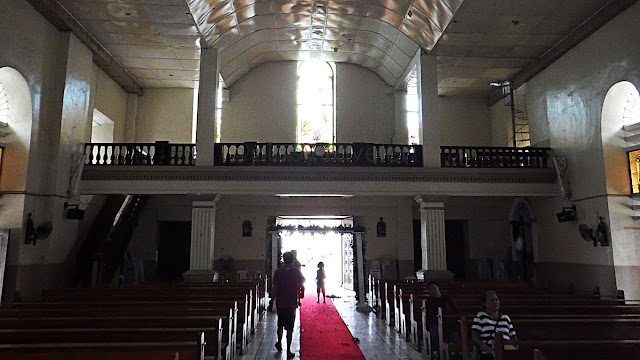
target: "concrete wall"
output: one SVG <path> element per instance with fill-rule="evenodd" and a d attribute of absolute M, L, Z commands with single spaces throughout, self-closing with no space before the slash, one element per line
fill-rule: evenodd
<path fill-rule="evenodd" d="M 487 146 L 491 145 L 491 136 L 492 132 L 489 114 L 489 109 L 484 98 L 464 97 L 439 97 L 439 103 L 440 125 L 440 139 L 441 145 L 454 146 L 458 145 L 475 146 Z"/>
<path fill-rule="evenodd" d="M 357 142 L 392 143 L 394 134 L 394 109 L 395 105 L 394 92 L 378 75 L 367 69 L 357 65 L 341 63 L 336 63 L 336 86 L 336 142 Z M 406 139 L 400 143 L 407 143 Z"/>
<path fill-rule="evenodd" d="M 96 85 L 94 94 L 95 102 L 95 107 L 115 123 L 113 127 L 113 142 L 124 142 L 124 135 L 127 106 L 127 93 L 100 68 L 94 64 L 94 71 L 96 75 Z"/>
<path fill-rule="evenodd" d="M 138 111 L 136 121 L 136 142 L 143 142 L 168 141 L 176 143 L 192 143 L 193 103 L 193 90 L 180 88 L 145 88 L 143 96 L 138 98 Z"/>
<path fill-rule="evenodd" d="M 221 142 L 241 142 L 245 141 L 272 142 L 296 142 L 296 80 L 297 62 L 268 62 L 261 65 L 247 73 L 230 88 L 230 100 L 223 105 L 221 136 Z"/>
<path fill-rule="evenodd" d="M 621 187 L 608 185 L 615 179 L 609 179 L 607 174 L 624 173 L 626 170 L 605 170 L 604 148 L 620 148 L 620 142 L 613 130 L 600 131 L 605 97 L 610 88 L 620 81 L 626 80 L 636 85 L 640 84 L 640 46 L 630 34 L 639 29 L 640 17 L 640 5 L 635 5 L 614 19 L 551 65 L 527 84 L 527 103 L 533 144 L 548 143 L 558 155 L 566 157 L 569 165 L 568 176 L 573 194 L 570 201 L 555 199 L 533 201 L 539 215 L 541 236 L 544 240 L 541 244 L 539 262 L 564 263 L 582 270 L 586 267 L 593 267 L 595 274 L 602 266 L 610 270 L 598 273 L 608 275 L 610 284 L 617 282 L 617 287 L 625 290 L 630 298 L 640 298 L 640 289 L 631 274 L 635 273 L 640 265 L 640 250 L 637 240 L 637 225 L 630 220 L 628 190 L 615 190 Z M 596 247 L 582 240 L 577 230 L 578 223 L 584 223 L 595 229 L 600 215 L 616 230 L 611 233 L 612 247 Z M 570 206 L 572 202 L 576 204 L 578 211 L 578 222 L 558 224 L 553 215 L 564 206 Z M 614 267 L 624 267 L 612 277 Z M 576 280 L 579 272 L 575 270 Z M 612 126 L 603 124 L 604 128 Z M 616 163 L 624 162 L 620 159 Z"/>
<path fill-rule="evenodd" d="M 77 221 L 64 219 L 64 209 L 63 204 L 66 200 L 73 154 L 81 151 L 89 133 L 91 88 L 94 76 L 91 52 L 69 32 L 58 32 L 24 0 L 8 0 L 0 3 L 0 42 L 4 43 L 0 58 L 0 66 L 9 66 L 24 76 L 29 87 L 31 99 L 31 119 L 19 119 L 30 123 L 30 135 L 18 141 L 20 147 L 28 152 L 28 159 L 24 195 L 17 195 L 22 200 L 10 201 L 9 207 L 4 204 L 2 211 L 15 214 L 14 218 L 20 218 L 19 224 L 11 224 L 10 245 L 8 250 L 4 289 L 4 296 L 18 290 L 26 297 L 37 296 L 42 288 L 66 286 L 72 277 L 69 272 L 73 262 L 70 253 L 76 239 Z M 48 220 L 53 224 L 53 231 L 47 239 L 40 239 L 35 246 L 24 244 L 23 222 L 30 212 L 36 226 Z"/>

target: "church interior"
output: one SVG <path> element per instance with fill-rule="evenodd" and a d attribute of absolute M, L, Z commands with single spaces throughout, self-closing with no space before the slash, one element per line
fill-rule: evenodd
<path fill-rule="evenodd" d="M 462 310 L 469 295 L 476 304 L 486 287 L 497 287 L 506 304 L 518 301 L 511 289 L 595 296 L 630 308 L 624 321 L 637 320 L 630 304 L 640 299 L 640 44 L 632 36 L 640 26 L 640 7 L 635 0 L 302 0 L 2 0 L 0 10 L 0 304 L 38 302 L 63 290 L 100 290 L 159 286 L 163 284 L 258 282 L 253 297 L 266 297 L 284 251 L 297 250 L 309 297 L 315 299 L 316 263 L 324 261 L 329 289 L 341 289 L 353 302 L 332 299 L 367 359 L 375 359 L 376 347 L 364 338 L 372 320 L 357 314 L 371 312 L 379 331 L 409 344 L 394 353 L 397 358 L 469 358 L 464 349 L 451 348 L 437 356 L 424 352 L 420 320 L 402 320 L 403 309 L 387 302 L 386 316 L 384 286 L 439 280 L 444 290 L 459 295 Z M 272 358 L 259 344 L 273 341 L 275 325 L 263 298 L 255 301 L 255 312 L 238 341 L 208 358 Z M 618 354 L 640 354 L 638 342 Z M 458 283 L 475 290 L 472 296 L 450 284 Z M 521 318 L 521 328 L 526 331 L 530 318 Z"/>

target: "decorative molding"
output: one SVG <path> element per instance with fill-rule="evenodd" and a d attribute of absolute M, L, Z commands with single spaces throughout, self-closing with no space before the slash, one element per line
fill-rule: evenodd
<path fill-rule="evenodd" d="M 102 181 L 218 181 L 222 182 L 279 181 L 300 182 L 304 181 L 349 182 L 442 182 L 481 183 L 528 183 L 555 184 L 555 174 L 553 169 L 493 169 L 471 168 L 338 168 L 320 168 L 274 167 L 270 168 L 258 167 L 185 167 L 163 166 L 125 166 L 111 167 L 86 165 L 81 180 Z"/>

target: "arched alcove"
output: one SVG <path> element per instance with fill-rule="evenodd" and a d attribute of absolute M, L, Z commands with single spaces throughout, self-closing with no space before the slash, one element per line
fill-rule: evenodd
<path fill-rule="evenodd" d="M 535 265 L 537 257 L 537 241 L 536 218 L 532 208 L 527 199 L 520 197 L 513 200 L 509 215 L 509 219 L 512 229 L 512 236 L 511 241 L 513 269 L 510 270 L 518 280 L 535 281 Z M 518 237 L 522 237 L 521 249 L 516 253 L 514 250 L 518 241 Z M 520 260 L 518 264 L 516 261 L 516 257 Z"/>
<path fill-rule="evenodd" d="M 32 124 L 32 103 L 28 84 L 22 74 L 15 69 L 8 67 L 0 67 L 0 83 L 6 96 L 6 102 L 4 107 L 6 111 L 2 121 L 9 125 L 3 129 L 8 134 L 0 140 L 6 145 L 3 156 L 2 173 L 0 177 L 0 191 L 10 193 L 4 195 L 0 200 L 3 210 L 0 214 L 0 228 L 20 228 L 22 223 L 22 216 L 27 174 Z"/>
<path fill-rule="evenodd" d="M 601 117 L 601 133 L 603 152 L 605 163 L 605 172 L 607 188 L 607 193 L 612 194 L 629 194 L 631 187 L 629 173 L 629 166 L 626 153 L 626 149 L 629 145 L 625 139 L 627 135 L 622 126 L 629 125 L 640 120 L 640 112 L 638 112 L 639 99 L 637 87 L 629 81 L 623 81 L 617 83 L 610 88 L 607 93 L 604 100 Z"/>

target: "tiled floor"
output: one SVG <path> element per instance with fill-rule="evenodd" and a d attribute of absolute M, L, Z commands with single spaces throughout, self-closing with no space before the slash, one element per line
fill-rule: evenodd
<path fill-rule="evenodd" d="M 401 338 L 393 328 L 389 328 L 383 320 L 377 318 L 374 313 L 361 313 L 356 310 L 356 301 L 353 295 L 349 294 L 342 295 L 338 298 L 333 298 L 334 304 L 354 337 L 359 338 L 359 345 L 367 360 L 376 360 L 409 359 L 413 360 L 422 359 L 421 354 L 413 349 L 406 341 Z M 275 313 L 267 313 L 265 320 L 260 323 L 256 334 L 251 341 L 245 354 L 237 357 L 242 360 L 255 359 L 267 359 L 271 360 L 278 359 L 286 359 L 286 351 L 277 353 L 274 345 L 276 341 L 276 318 Z M 299 359 L 300 349 L 299 335 L 300 329 L 298 314 L 294 331 L 292 350 L 297 354 L 295 359 Z"/>

